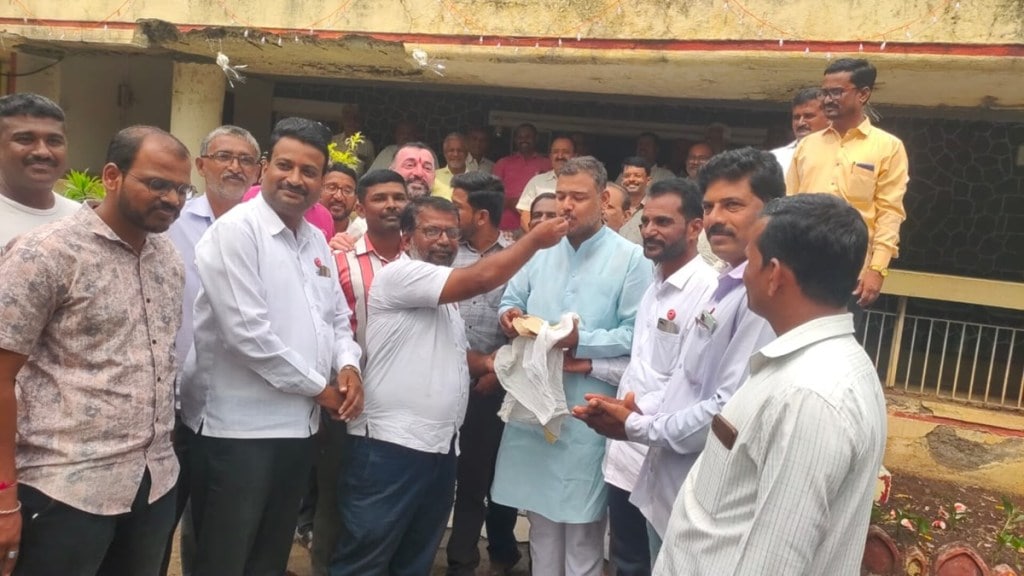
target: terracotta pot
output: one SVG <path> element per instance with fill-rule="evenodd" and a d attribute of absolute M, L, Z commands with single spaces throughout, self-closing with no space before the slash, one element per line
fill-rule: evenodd
<path fill-rule="evenodd" d="M 862 563 L 862 572 L 876 576 L 893 576 L 897 574 L 897 569 L 902 566 L 899 552 L 890 536 L 878 526 L 873 525 L 869 527 Z"/>
<path fill-rule="evenodd" d="M 936 553 L 932 569 L 931 576 L 991 576 L 991 572 L 978 553 L 969 546 L 955 542 L 941 547 Z"/>
<path fill-rule="evenodd" d="M 904 574 L 907 576 L 927 576 L 929 567 L 928 560 L 924 553 L 916 546 L 911 546 L 905 551 L 904 566 Z"/>

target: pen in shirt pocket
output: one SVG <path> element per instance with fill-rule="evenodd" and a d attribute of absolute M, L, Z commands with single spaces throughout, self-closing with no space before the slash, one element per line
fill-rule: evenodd
<path fill-rule="evenodd" d="M 871 163 L 865 163 L 855 162 L 854 166 L 874 173 L 875 166 Z"/>

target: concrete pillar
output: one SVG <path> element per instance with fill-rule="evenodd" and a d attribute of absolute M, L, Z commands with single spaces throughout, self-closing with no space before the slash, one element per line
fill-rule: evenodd
<path fill-rule="evenodd" d="M 213 64 L 204 64 L 175 62 L 173 65 L 170 131 L 188 147 L 194 158 L 198 154 L 201 141 L 206 134 L 221 124 L 226 80 L 224 73 L 219 67 Z M 202 191 L 204 187 L 204 183 L 196 171 L 193 162 L 192 183 Z"/>
<path fill-rule="evenodd" d="M 62 105 L 60 88 L 61 70 L 62 64 L 52 65 L 55 60 L 24 53 L 15 53 L 13 56 L 16 61 L 16 74 L 24 74 L 39 70 L 40 72 L 25 76 L 18 76 L 14 78 L 13 92 L 30 92 L 42 95 Z"/>

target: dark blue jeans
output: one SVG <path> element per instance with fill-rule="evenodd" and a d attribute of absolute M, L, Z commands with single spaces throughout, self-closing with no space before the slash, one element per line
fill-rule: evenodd
<path fill-rule="evenodd" d="M 456 461 L 453 438 L 448 454 L 427 453 L 387 442 L 359 436 L 350 436 L 344 466 L 346 473 L 340 477 L 338 486 L 342 533 L 330 566 L 330 576 L 363 576 L 370 575 L 421 576 L 429 574 L 452 506 L 455 485 Z"/>
<path fill-rule="evenodd" d="M 147 501 L 152 483 L 148 469 L 141 482 L 130 512 L 114 516 L 103 516 L 84 512 L 54 499 L 26 484 L 18 484 L 18 495 L 22 505 L 22 528 L 19 560 L 13 572 L 18 576 L 57 575 L 66 576 L 156 576 L 160 571 L 163 557 L 175 519 L 175 490 L 171 491 L 151 504 Z"/>
<path fill-rule="evenodd" d="M 646 520 L 640 511 L 629 501 L 630 493 L 607 483 L 608 493 L 610 540 L 610 560 L 615 567 L 617 576 L 650 576 L 651 572 L 650 543 L 648 537 Z"/>

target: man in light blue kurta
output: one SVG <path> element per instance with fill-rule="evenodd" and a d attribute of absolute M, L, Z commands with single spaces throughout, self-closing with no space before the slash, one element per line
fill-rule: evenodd
<path fill-rule="evenodd" d="M 602 192 L 608 177 L 602 164 L 590 156 L 570 160 L 558 173 L 556 191 L 559 213 L 569 221 L 569 234 L 556 246 L 538 253 L 510 282 L 500 304 L 501 322 L 507 330 L 513 317 L 527 313 L 550 321 L 559 319 L 564 312 L 575 312 L 581 317 L 577 330 L 562 342 L 579 358 L 606 359 L 630 354 L 634 321 L 639 303 L 653 276 L 650 262 L 643 257 L 642 249 L 605 227 L 601 219 Z M 565 419 L 558 440 L 548 444 L 541 426 L 509 422 L 502 437 L 491 496 L 496 502 L 528 511 L 531 524 L 530 540 L 534 574 L 601 575 L 606 495 L 601 468 L 606 441 L 577 420 Z M 614 387 L 590 375 L 564 373 L 563 380 L 568 407 L 581 404 L 585 393 L 615 394 Z"/>

